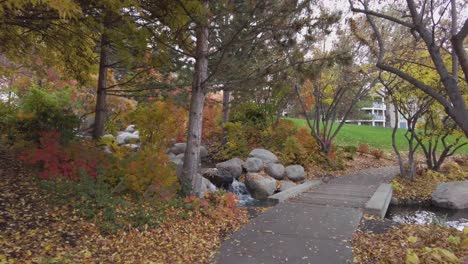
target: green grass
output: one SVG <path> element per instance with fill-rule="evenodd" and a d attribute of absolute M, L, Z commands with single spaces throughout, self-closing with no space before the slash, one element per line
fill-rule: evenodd
<path fill-rule="evenodd" d="M 364 126 L 360 126 L 352 124 L 345 124 L 339 132 L 335 140 L 336 144 L 344 146 L 349 145 L 357 146 L 360 144 L 366 144 L 373 148 L 379 149 L 385 151 L 393 151 L 392 146 L 392 128 Z M 403 134 L 407 131 L 403 129 L 397 129 L 396 140 L 397 146 L 401 151 L 407 149 L 407 142 Z M 307 127 L 306 120 L 303 119 L 287 118 L 300 127 Z M 457 154 L 468 154 L 468 144 L 457 150 Z"/>

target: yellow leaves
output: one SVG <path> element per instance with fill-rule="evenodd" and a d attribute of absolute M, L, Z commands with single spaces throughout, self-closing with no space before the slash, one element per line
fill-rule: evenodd
<path fill-rule="evenodd" d="M 468 249 L 461 246 L 464 242 L 463 240 L 459 245 L 449 241 L 456 241 L 461 236 L 465 236 L 458 230 L 451 228 L 433 225 L 401 225 L 387 230 L 383 233 L 377 234 L 358 231 L 353 238 L 353 251 L 355 258 L 365 263 L 405 263 L 409 264 L 428 263 L 459 263 L 459 259 L 468 255 Z"/>
<path fill-rule="evenodd" d="M 418 238 L 414 236 L 409 236 L 407 240 L 408 242 L 412 243 L 416 243 L 418 240 Z"/>
<path fill-rule="evenodd" d="M 460 247 L 466 249 L 468 249 L 468 236 L 467 238 L 463 238 L 465 239 L 460 243 Z"/>
<path fill-rule="evenodd" d="M 6 256 L 2 254 L 0 254 L 0 264 L 7 263 L 7 259 L 8 260 Z"/>
<path fill-rule="evenodd" d="M 405 263 L 408 264 L 419 264 L 420 262 L 419 258 L 416 253 L 410 250 L 408 250 L 406 255 L 406 259 Z"/>
<path fill-rule="evenodd" d="M 87 249 L 84 250 L 79 253 L 82 254 L 85 258 L 89 258 L 92 257 L 92 253 Z"/>

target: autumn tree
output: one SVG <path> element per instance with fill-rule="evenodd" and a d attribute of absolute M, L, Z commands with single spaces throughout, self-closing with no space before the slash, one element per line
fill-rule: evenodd
<path fill-rule="evenodd" d="M 27 68 L 39 76 L 44 74 L 47 69 L 52 66 L 78 80 L 82 81 L 89 76 L 89 71 L 92 67 L 94 59 L 93 43 L 90 30 L 80 25 L 79 21 L 82 16 L 82 10 L 79 4 L 74 0 L 54 1 L 7 0 L 0 2 L 0 53 L 18 67 Z"/>
<path fill-rule="evenodd" d="M 468 112 L 464 95 L 468 94 L 465 86 L 459 84 L 466 84 L 468 80 L 468 61 L 463 42 L 468 34 L 468 18 L 461 16 L 462 26 L 458 26 L 458 15 L 466 14 L 466 9 L 461 9 L 457 12 L 457 8 L 467 8 L 456 4 L 456 0 L 448 1 L 421 1 L 405 0 L 405 4 L 391 3 L 384 6 L 371 6 L 369 1 L 356 1 L 350 0 L 351 10 L 356 13 L 364 14 L 367 21 L 371 27 L 376 45 L 376 66 L 382 70 L 396 75 L 422 91 L 440 103 L 448 114 L 462 130 L 468 136 Z M 385 21 L 389 24 L 406 29 L 407 34 L 423 46 L 430 56 L 431 63 L 425 65 L 435 70 L 443 87 L 442 91 L 436 90 L 422 80 L 404 70 L 395 66 L 394 61 L 404 61 L 404 57 L 392 57 L 388 55 L 388 40 L 379 25 L 379 21 Z M 445 60 L 446 56 L 450 56 L 452 60 Z M 459 63 L 462 74 L 457 70 Z M 402 39 L 402 35 L 393 37 Z"/>
<path fill-rule="evenodd" d="M 427 168 L 429 169 L 438 171 L 446 159 L 456 153 L 459 149 L 468 144 L 463 133 L 453 120 L 443 110 L 441 106 L 437 102 L 433 102 L 429 107 L 427 112 L 423 116 L 423 121 L 417 126 L 417 130 L 415 132 L 415 137 L 420 145 L 425 157 Z"/>
<path fill-rule="evenodd" d="M 382 73 L 379 77 L 380 82 L 385 88 L 385 92 L 391 99 L 392 104 L 395 108 L 393 113 L 395 122 L 392 132 L 392 147 L 397 156 L 401 176 L 414 181 L 416 174 L 416 163 L 415 156 L 416 152 L 420 146 L 420 142 L 417 138 L 416 131 L 418 122 L 427 112 L 433 100 L 431 97 L 421 92 L 415 92 L 415 89 L 411 85 L 406 83 L 397 76 L 383 76 Z M 405 121 L 407 128 L 405 131 L 404 136 L 408 147 L 403 150 L 399 149 L 396 143 L 396 134 L 399 127 L 400 121 Z"/>
<path fill-rule="evenodd" d="M 166 48 L 184 55 L 188 66 L 193 72 L 191 95 L 189 126 L 187 134 L 187 147 L 185 155 L 183 173 L 181 180 L 185 194 L 190 194 L 200 195 L 201 176 L 197 174 L 199 163 L 199 150 L 201 142 L 202 114 L 205 96 L 210 91 L 239 89 L 241 83 L 246 80 L 251 80 L 268 75 L 272 67 L 288 60 L 290 56 L 278 55 L 274 53 L 269 53 L 263 48 L 268 48 L 268 43 L 274 44 L 291 44 L 301 30 L 313 26 L 318 27 L 326 23 L 314 21 L 307 16 L 313 9 L 313 1 L 280 1 L 276 0 L 268 1 L 241 2 L 223 1 L 162 1 L 166 6 L 161 8 L 151 1 L 145 1 L 145 8 L 160 22 L 152 25 L 160 35 L 154 38 L 155 42 Z M 238 55 L 242 58 L 233 68 L 231 63 Z"/>
<path fill-rule="evenodd" d="M 349 118 L 351 113 L 356 109 L 357 104 L 367 96 L 374 85 L 376 80 L 372 67 L 358 61 L 357 56 L 361 51 L 361 44 L 354 45 L 350 35 L 342 34 L 336 42 L 334 50 L 328 51 L 323 48 L 315 50 L 315 56 L 328 57 L 331 59 L 318 63 L 312 64 L 308 67 L 304 67 L 300 72 L 300 76 L 303 82 L 295 85 L 296 94 L 302 113 L 305 118 L 313 136 L 319 145 L 322 152 L 329 156 L 333 149 L 333 142 L 342 127 Z"/>

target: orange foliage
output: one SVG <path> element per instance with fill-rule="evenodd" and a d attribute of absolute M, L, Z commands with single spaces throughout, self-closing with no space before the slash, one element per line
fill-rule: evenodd
<path fill-rule="evenodd" d="M 308 153 L 314 153 L 318 152 L 318 146 L 315 139 L 313 137 L 307 129 L 303 127 L 296 132 L 295 136 L 297 139 L 298 143 L 299 143 L 306 149 Z"/>
<path fill-rule="evenodd" d="M 222 132 L 222 128 L 220 122 L 222 112 L 222 108 L 220 104 L 215 103 L 205 105 L 203 116 L 203 120 L 202 139 L 205 141 L 211 141 L 216 139 Z"/>

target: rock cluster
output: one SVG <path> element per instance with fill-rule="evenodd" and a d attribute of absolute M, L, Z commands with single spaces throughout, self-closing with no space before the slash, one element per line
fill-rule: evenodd
<path fill-rule="evenodd" d="M 217 164 L 215 169 L 206 169 L 202 171 L 202 175 L 218 187 L 227 187 L 235 180 L 239 179 L 241 175 L 245 173 L 244 181 L 247 188 L 251 195 L 257 199 L 264 199 L 278 191 L 283 191 L 294 186 L 305 179 L 305 172 L 303 167 L 299 165 L 293 165 L 285 167 L 280 163 L 276 155 L 265 149 L 258 148 L 251 151 L 245 162 L 238 158 L 234 158 Z"/>
<path fill-rule="evenodd" d="M 102 136 L 101 138 L 106 140 L 107 141 L 114 141 L 120 146 L 124 146 L 129 148 L 134 151 L 137 151 L 140 147 L 140 142 L 139 131 L 135 129 L 135 125 L 130 125 L 123 131 L 121 131 L 117 132 L 117 136 L 115 137 L 111 134 L 107 134 Z M 103 151 L 110 153 L 110 149 L 106 149 Z"/>
<path fill-rule="evenodd" d="M 245 162 L 239 158 L 234 158 L 216 164 L 215 168 L 204 168 L 200 170 L 199 175 L 203 177 L 202 187 L 203 191 L 212 192 L 219 188 L 223 188 L 228 189 L 234 181 L 238 182 L 242 175 L 246 175 L 243 179 L 247 189 L 254 198 L 259 199 L 264 199 L 276 192 L 286 190 L 293 187 L 298 183 L 305 179 L 305 172 L 303 167 L 299 165 L 291 165 L 286 167 L 279 163 L 278 157 L 273 153 L 265 149 L 258 148 L 251 151 Z M 109 140 L 115 140 L 119 145 L 128 147 L 135 151 L 140 148 L 139 141 L 140 143 L 139 131 L 135 129 L 135 125 L 130 125 L 123 131 L 118 132 L 116 139 L 112 134 L 105 135 L 101 138 Z M 176 173 L 179 177 L 182 172 L 184 157 L 187 147 L 186 143 L 180 142 L 175 144 L 166 151 L 171 162 L 175 164 L 176 168 Z M 200 147 L 200 155 L 202 160 L 210 154 L 204 146 Z"/>

